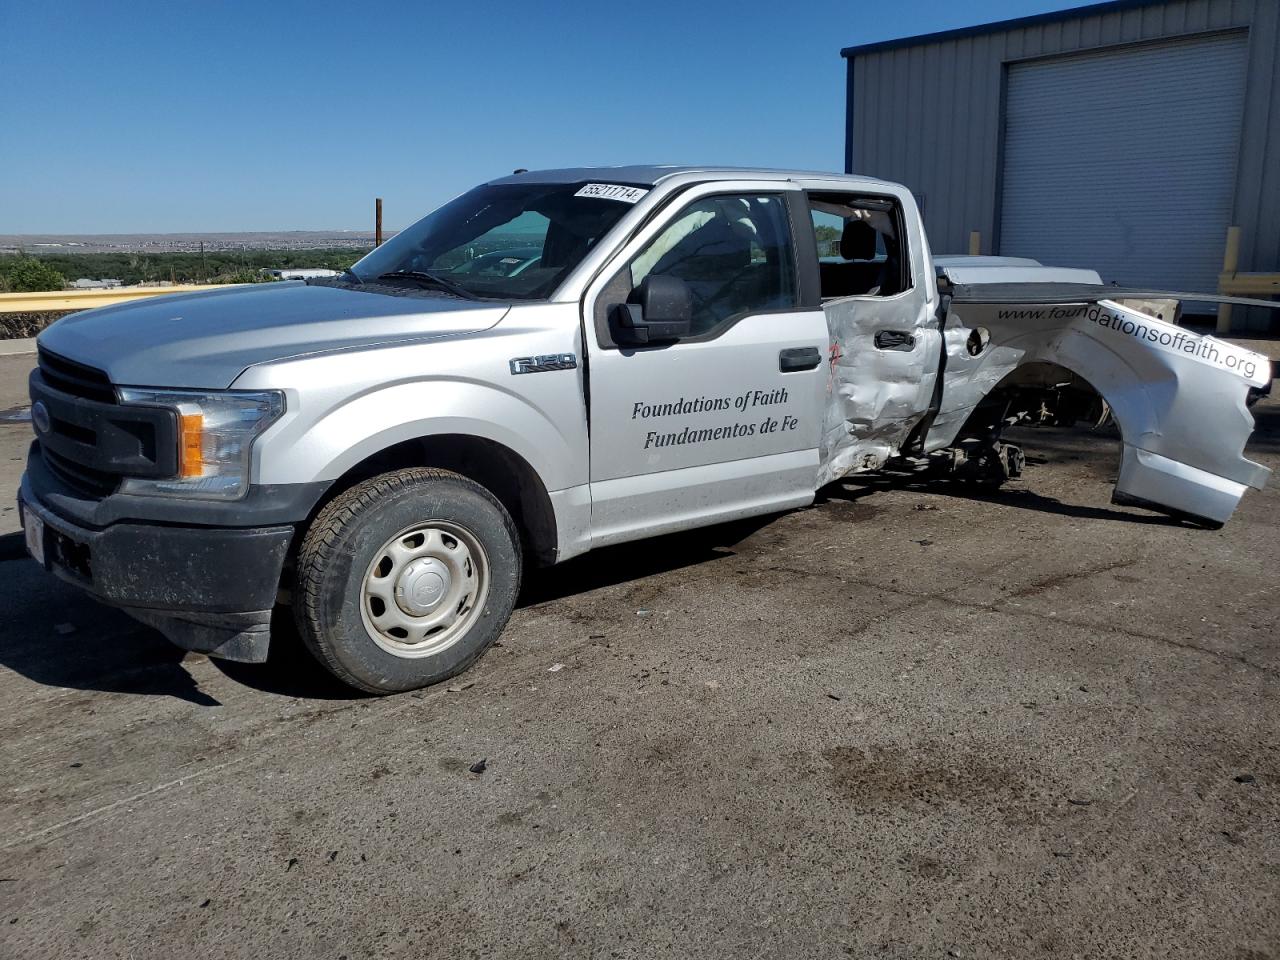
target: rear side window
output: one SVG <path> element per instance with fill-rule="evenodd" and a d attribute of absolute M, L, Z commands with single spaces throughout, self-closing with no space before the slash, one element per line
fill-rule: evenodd
<path fill-rule="evenodd" d="M 840 216 L 818 209 L 812 209 L 812 215 L 819 258 L 831 261 L 840 261 L 845 259 L 841 252 L 841 241 L 848 221 Z M 887 253 L 884 234 L 876 232 L 875 259 L 883 260 Z"/>
<path fill-rule="evenodd" d="M 800 301 L 786 205 L 782 196 L 733 195 L 702 198 L 686 206 L 628 267 L 632 291 L 648 276 L 672 276 L 688 284 L 693 300 L 693 335 L 706 334 L 728 320 L 748 314 L 798 307 Z"/>
<path fill-rule="evenodd" d="M 912 287 L 906 248 L 904 222 L 900 206 L 893 199 L 845 194 L 809 194 L 809 200 L 818 255 L 822 299 L 852 296 L 889 297 Z"/>

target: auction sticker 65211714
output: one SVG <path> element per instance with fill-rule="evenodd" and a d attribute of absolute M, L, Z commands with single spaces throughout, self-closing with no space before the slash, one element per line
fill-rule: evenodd
<path fill-rule="evenodd" d="M 615 200 L 630 204 L 634 204 L 647 195 L 649 191 L 644 188 L 623 185 L 611 184 L 589 183 L 582 187 L 575 193 L 575 197 L 586 197 Z"/>

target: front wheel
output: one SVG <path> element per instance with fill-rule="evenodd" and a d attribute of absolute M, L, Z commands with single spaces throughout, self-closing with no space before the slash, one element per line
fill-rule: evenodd
<path fill-rule="evenodd" d="M 442 470 L 409 468 L 373 477 L 342 493 L 323 508 L 307 531 L 299 551 L 294 611 L 304 643 L 325 667 L 349 685 L 370 693 L 392 693 L 434 684 L 467 669 L 497 639 L 513 609 L 521 578 L 520 542 L 509 513 L 487 490 L 461 475 Z"/>

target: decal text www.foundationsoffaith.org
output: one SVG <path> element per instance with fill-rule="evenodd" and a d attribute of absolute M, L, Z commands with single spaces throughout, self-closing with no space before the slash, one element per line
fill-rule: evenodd
<path fill-rule="evenodd" d="M 1251 381 L 1257 377 L 1260 369 L 1258 356 L 1225 343 L 1187 331 L 1173 325 L 1137 314 L 1131 315 L 1106 308 L 1099 303 L 1010 309 L 1000 310 L 997 315 L 1000 320 L 1065 320 L 1084 318 L 1100 327 L 1176 352 L 1185 354 L 1236 373 Z"/>

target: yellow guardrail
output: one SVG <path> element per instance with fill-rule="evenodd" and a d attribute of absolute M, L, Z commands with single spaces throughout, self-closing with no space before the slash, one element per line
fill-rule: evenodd
<path fill-rule="evenodd" d="M 177 285 L 150 287 L 122 287 L 107 289 L 74 290 L 24 293 L 0 293 L 0 314 L 78 311 L 141 299 L 164 295 L 226 289 L 236 285 L 225 284 L 221 285 Z"/>

